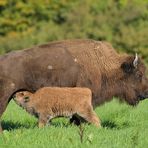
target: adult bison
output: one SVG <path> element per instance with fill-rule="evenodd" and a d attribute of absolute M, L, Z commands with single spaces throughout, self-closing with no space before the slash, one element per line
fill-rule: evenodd
<path fill-rule="evenodd" d="M 37 46 L 32 48 L 14 52 L 11 52 L 0 57 L 0 118 L 13 94 L 19 90 L 23 90 L 34 91 L 44 86 L 57 86 L 64 87 L 68 86 L 71 87 L 80 86 L 87 87 L 91 89 L 93 94 L 93 105 L 96 106 L 102 104 L 103 102 L 111 100 L 113 96 L 119 97 L 121 100 L 125 100 L 129 105 L 135 105 L 141 100 L 148 97 L 148 81 L 145 75 L 145 67 L 141 60 L 136 56 L 120 55 L 113 49 L 111 45 L 105 42 L 96 41 L 92 40 L 69 40 L 65 41 L 57 42 L 52 42 L 48 44 Z"/>

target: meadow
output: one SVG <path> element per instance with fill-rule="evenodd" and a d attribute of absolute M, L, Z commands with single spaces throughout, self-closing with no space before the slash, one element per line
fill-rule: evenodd
<path fill-rule="evenodd" d="M 52 41 L 77 38 L 87 39 L 104 40 L 110 42 L 117 51 L 135 55 L 135 52 L 144 59 L 144 61 L 148 66 L 148 23 L 147 19 L 148 13 L 148 0 L 139 1 L 139 0 L 103 0 L 90 0 L 63 0 L 59 1 L 55 0 L 5 0 L 0 0 L 0 55 L 15 50 L 19 50 Z M 95 109 L 102 122 L 102 127 L 98 129 L 92 125 L 82 124 L 82 131 L 79 127 L 69 124 L 69 120 L 65 118 L 60 118 L 53 120 L 52 125 L 46 127 L 41 129 L 37 128 L 37 119 L 30 115 L 21 108 L 15 104 L 13 99 L 9 104 L 5 112 L 2 117 L 2 124 L 4 128 L 3 134 L 0 134 L 0 148 L 44 148 L 48 147 L 53 148 L 98 148 L 148 148 L 148 99 L 143 101 L 136 107 L 132 107 L 125 104 L 121 104 L 114 99 L 113 101 L 105 104 Z"/>
<path fill-rule="evenodd" d="M 0 147 L 3 148 L 14 148 L 12 147 L 19 148 L 32 148 L 37 147 L 44 148 L 48 147 L 53 148 L 74 148 L 78 147 L 81 148 L 85 148 L 89 147 L 96 148 L 98 147 L 103 148 L 147 148 L 148 144 L 147 135 L 148 137 L 148 110 L 147 108 L 148 104 L 148 100 L 143 101 L 136 107 L 132 107 L 122 103 L 122 104 L 114 99 L 113 101 L 96 108 L 97 115 L 101 118 L 102 123 L 102 127 L 98 129 L 92 125 L 86 123 L 81 125 L 81 128 L 73 125 L 69 125 L 69 119 L 65 118 L 57 118 L 53 120 L 51 125 L 40 129 L 37 126 L 37 119 L 28 114 L 27 112 L 17 105 L 15 103 L 13 100 L 9 103 L 8 107 L 3 115 L 2 120 L 3 118 L 2 124 L 4 128 L 4 132 L 0 136 Z"/>

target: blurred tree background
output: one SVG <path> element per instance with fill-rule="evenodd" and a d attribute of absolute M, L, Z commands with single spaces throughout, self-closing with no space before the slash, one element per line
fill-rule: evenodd
<path fill-rule="evenodd" d="M 148 64 L 148 0 L 0 0 L 0 54 L 2 54 L 11 51 L 30 47 L 34 45 L 40 44 L 54 40 L 59 40 L 75 38 L 89 38 L 97 40 L 105 40 L 111 42 L 112 44 L 118 51 L 123 52 L 135 53 L 136 50 L 145 60 Z"/>

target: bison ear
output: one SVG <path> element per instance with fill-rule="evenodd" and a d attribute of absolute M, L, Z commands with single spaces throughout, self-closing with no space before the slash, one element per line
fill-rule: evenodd
<path fill-rule="evenodd" d="M 128 74 L 132 73 L 135 68 L 133 64 L 134 63 L 132 63 L 125 62 L 121 64 L 121 66 L 122 70 L 126 73 L 130 73 Z"/>
<path fill-rule="evenodd" d="M 121 68 L 122 68 L 124 72 L 128 73 L 132 73 L 134 70 L 135 69 L 137 68 L 139 60 L 137 53 L 136 52 L 135 57 L 131 57 L 128 59 L 127 60 L 127 61 L 121 64 Z"/>

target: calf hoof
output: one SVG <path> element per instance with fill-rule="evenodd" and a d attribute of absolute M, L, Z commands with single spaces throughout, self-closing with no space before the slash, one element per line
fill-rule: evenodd
<path fill-rule="evenodd" d="M 97 128 L 101 128 L 101 124 L 100 123 L 96 123 L 95 125 Z"/>
<path fill-rule="evenodd" d="M 45 123 L 41 122 L 39 122 L 38 126 L 39 128 L 43 128 L 45 125 Z"/>

